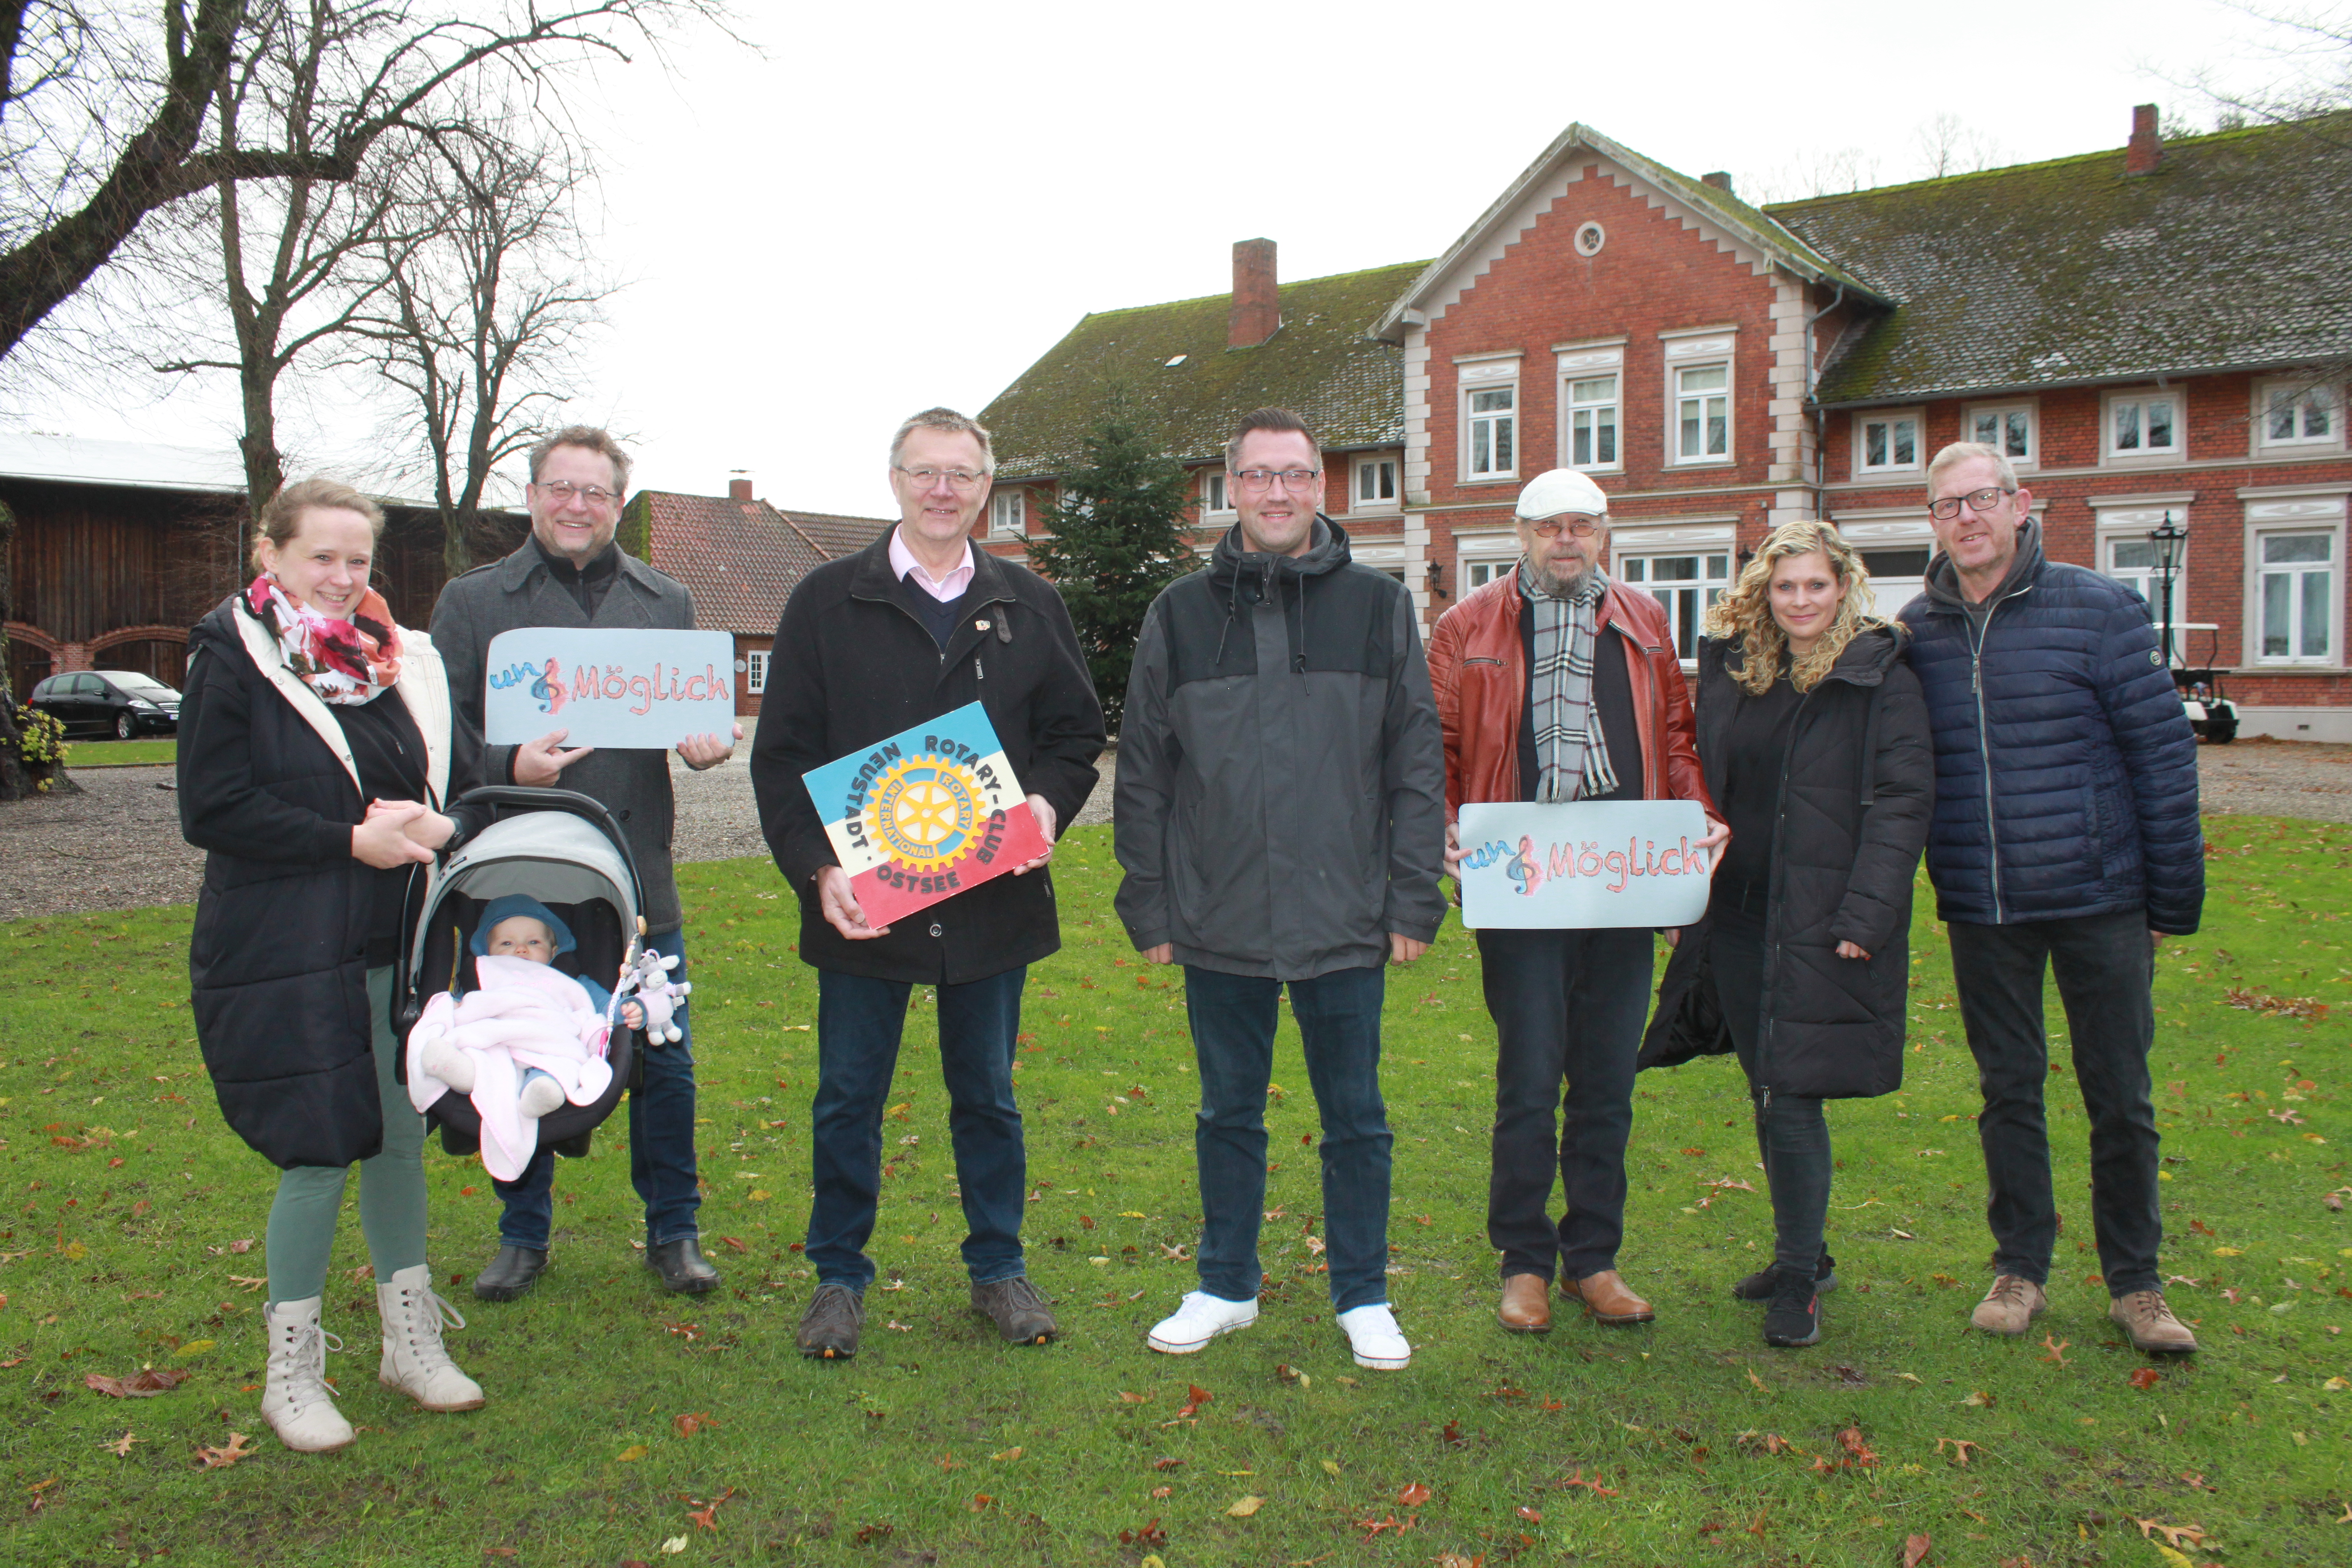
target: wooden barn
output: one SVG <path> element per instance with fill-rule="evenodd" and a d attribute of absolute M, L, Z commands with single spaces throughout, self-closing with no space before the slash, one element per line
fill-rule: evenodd
<path fill-rule="evenodd" d="M 194 622 L 247 579 L 240 547 L 247 510 L 241 468 L 233 448 L 195 448 L 10 433 L 0 435 L 0 500 L 16 517 L 5 607 L 9 687 L 20 700 L 48 674 L 85 668 L 131 669 L 177 687 L 183 679 L 186 637 Z M 375 584 L 402 624 L 423 626 L 444 581 L 441 525 L 434 509 L 387 498 L 385 534 L 377 558 Z M 499 515 L 494 551 L 511 551 L 528 531 L 526 519 L 517 512 Z"/>

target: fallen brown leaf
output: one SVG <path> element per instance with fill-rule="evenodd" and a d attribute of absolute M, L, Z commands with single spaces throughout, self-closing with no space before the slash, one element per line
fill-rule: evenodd
<path fill-rule="evenodd" d="M 1952 1455 L 1951 1463 L 1957 1467 L 1966 1467 L 1969 1462 L 1973 1451 L 1983 1446 L 1976 1441 L 1945 1437 L 1936 1439 L 1937 1450 L 1939 1454 L 1944 1453 L 1948 1446 Z"/>
<path fill-rule="evenodd" d="M 1396 1502 L 1407 1507 L 1419 1507 L 1427 1503 L 1432 1495 L 1431 1489 L 1420 1482 L 1412 1482 L 1401 1489 L 1396 1497 Z"/>
<path fill-rule="evenodd" d="M 1930 1539 L 1927 1534 L 1909 1534 L 1906 1540 L 1901 1559 L 1903 1568 L 1916 1568 L 1928 1556 L 1931 1547 Z"/>
<path fill-rule="evenodd" d="M 136 1438 L 131 1431 L 127 1430 L 120 1439 L 100 1445 L 103 1447 L 120 1456 L 127 1457 L 134 1444 L 143 1440 Z"/>
<path fill-rule="evenodd" d="M 673 1427 L 680 1437 L 689 1436 L 705 1428 L 715 1428 L 720 1424 L 707 1412 L 677 1415 L 673 1420 Z"/>
<path fill-rule="evenodd" d="M 178 1370 L 145 1369 L 124 1380 L 96 1373 L 85 1375 L 85 1386 L 113 1397 L 154 1397 L 171 1390 L 192 1376 L 193 1373 Z"/>
<path fill-rule="evenodd" d="M 216 1447 L 199 1446 L 197 1451 L 198 1467 L 204 1468 L 228 1468 L 246 1458 L 252 1457 L 253 1450 L 247 1446 L 248 1440 L 246 1435 L 231 1431 L 226 1445 Z"/>

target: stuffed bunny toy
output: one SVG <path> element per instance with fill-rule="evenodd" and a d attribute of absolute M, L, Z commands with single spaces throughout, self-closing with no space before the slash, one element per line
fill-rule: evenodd
<path fill-rule="evenodd" d="M 681 961 L 675 955 L 665 957 L 650 948 L 640 951 L 628 969 L 625 970 L 618 991 L 623 995 L 634 994 L 643 1007 L 646 1017 L 644 1031 L 646 1041 L 654 1047 L 680 1040 L 684 1033 L 672 1021 L 679 1003 L 692 989 L 692 982 L 677 983 L 668 979 L 668 972 L 676 969 Z"/>

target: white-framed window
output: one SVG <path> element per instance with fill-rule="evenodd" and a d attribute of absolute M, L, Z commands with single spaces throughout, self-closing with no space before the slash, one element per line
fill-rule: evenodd
<path fill-rule="evenodd" d="M 1466 478 L 1476 479 L 1509 479 L 1517 476 L 1517 384 L 1513 383 L 1503 384 L 1470 384 L 1464 387 L 1465 435 L 1464 471 Z"/>
<path fill-rule="evenodd" d="M 1869 581 L 1876 614 L 1889 619 L 1924 591 L 1925 574 L 1933 552 L 1929 544 L 1894 543 L 1859 547 L 1860 556 Z"/>
<path fill-rule="evenodd" d="M 1633 555 L 1617 554 L 1612 572 L 1621 582 L 1651 593 L 1665 608 L 1679 659 L 1695 661 L 1697 642 L 1706 611 L 1713 606 L 1729 585 L 1731 555 L 1727 549 L 1683 552 Z"/>
<path fill-rule="evenodd" d="M 746 666 L 744 689 L 747 695 L 759 696 L 764 692 L 771 654 L 769 650 L 749 650 L 746 654 Z"/>
<path fill-rule="evenodd" d="M 1854 416 L 1854 470 L 1855 474 L 1917 472 L 1923 467 L 1922 442 L 1923 415 L 1918 409 L 1864 412 Z"/>
<path fill-rule="evenodd" d="M 1728 361 L 1711 363 L 1677 365 L 1672 368 L 1671 460 L 1677 464 L 1726 462 L 1731 457 L 1730 366 Z"/>
<path fill-rule="evenodd" d="M 1622 468 L 1620 377 L 1614 373 L 1567 379 L 1562 384 L 1567 459 L 1565 466 L 1588 470 L 1613 471 Z"/>
<path fill-rule="evenodd" d="M 996 490 L 990 498 L 990 530 L 992 536 L 1003 539 L 1018 539 L 1025 536 L 1025 491 L 1018 488 Z"/>
<path fill-rule="evenodd" d="M 1973 405 L 1963 411 L 1961 439 L 1989 446 L 2002 453 L 2015 466 L 2032 466 L 2036 460 L 2036 406 L 2029 403 L 1994 405 Z"/>
<path fill-rule="evenodd" d="M 2254 535 L 2253 569 L 2256 609 L 2255 650 L 2257 663 L 2333 663 L 2337 661 L 2339 583 L 2340 529 L 2259 530 Z"/>
<path fill-rule="evenodd" d="M 2152 458 L 2178 458 L 2185 454 L 2186 400 L 2179 391 L 2140 391 L 2109 394 L 2105 402 L 2103 452 L 2112 461 Z"/>
<path fill-rule="evenodd" d="M 1394 510 L 1398 506 L 1399 459 L 1391 456 L 1356 458 L 1352 464 L 1351 496 L 1352 509 L 1357 512 Z"/>
<path fill-rule="evenodd" d="M 1508 574 L 1516 563 L 1516 558 L 1497 560 L 1475 560 L 1463 563 L 1464 583 L 1465 592 L 1482 587 Z"/>
<path fill-rule="evenodd" d="M 1200 507 L 1203 514 L 1230 512 L 1233 509 L 1228 495 L 1228 474 L 1222 467 L 1202 471 L 1200 490 Z"/>
<path fill-rule="evenodd" d="M 2112 579 L 2135 590 L 2151 607 L 2151 616 L 2157 615 L 2161 596 L 2161 574 L 2158 568 L 2158 545 L 2143 535 L 2125 533 L 2107 536 L 2102 542 L 2102 571 Z M 2186 566 L 2185 556 L 2173 582 L 2177 596 L 2185 587 Z M 2175 620 L 2182 618 L 2176 605 Z"/>
<path fill-rule="evenodd" d="M 2257 385 L 2256 441 L 2262 447 L 2341 447 L 2344 443 L 2344 408 L 2339 388 L 2300 381 L 2273 381 Z"/>

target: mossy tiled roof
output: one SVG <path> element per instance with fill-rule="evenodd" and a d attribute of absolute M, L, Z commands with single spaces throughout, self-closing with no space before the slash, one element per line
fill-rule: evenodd
<path fill-rule="evenodd" d="M 2352 113 L 2170 142 L 2155 173 L 2126 177 L 2123 150 L 1770 206 L 1769 216 L 1899 304 L 1850 337 L 1819 383 L 1818 398 L 1830 406 L 2336 360 L 2352 353 Z"/>
<path fill-rule="evenodd" d="M 1281 328 L 1267 342 L 1251 349 L 1227 349 L 1229 294 L 1089 314 L 987 406 L 979 418 L 992 431 L 1000 480 L 1042 478 L 1065 471 L 1081 460 L 1083 437 L 1109 389 L 1119 385 L 1154 423 L 1164 448 L 1188 462 L 1219 456 L 1238 416 L 1255 407 L 1291 407 L 1307 419 L 1330 450 L 1402 444 L 1402 350 L 1365 336 L 1368 329 L 1427 264 L 1413 262 L 1280 285 Z"/>

